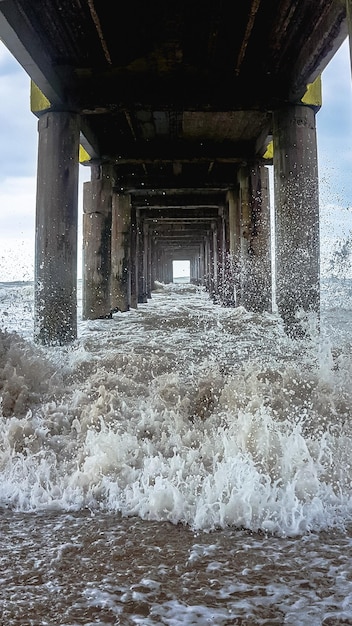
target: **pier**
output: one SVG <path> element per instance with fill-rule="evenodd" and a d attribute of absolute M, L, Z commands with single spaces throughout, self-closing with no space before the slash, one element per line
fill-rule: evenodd
<path fill-rule="evenodd" d="M 320 75 L 344 40 L 352 33 L 351 14 L 352 0 L 254 0 L 211 2 L 196 0 L 148 3 L 137 0 L 117 4 L 92 0 L 36 0 L 0 0 L 0 38 L 31 78 L 31 108 L 38 121 L 35 287 L 35 339 L 44 345 L 63 345 L 77 337 L 77 246 L 83 248 L 83 315 L 85 319 L 107 318 L 149 301 L 156 281 L 171 282 L 173 260 L 190 260 L 191 282 L 204 286 L 216 303 L 226 306 L 243 306 L 250 311 L 272 311 L 273 271 L 272 250 L 275 249 L 276 303 L 288 334 L 299 334 L 298 316 L 302 312 L 319 316 L 319 203 L 316 118 L 322 105 Z M 77 242 L 79 162 L 91 170 L 91 180 L 83 185 L 83 242 Z M 274 198 L 270 201 L 269 168 L 273 170 Z M 271 202 L 274 207 L 274 227 L 271 223 Z"/>

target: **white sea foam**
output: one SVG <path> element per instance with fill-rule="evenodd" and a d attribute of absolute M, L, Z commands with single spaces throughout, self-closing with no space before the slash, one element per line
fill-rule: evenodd
<path fill-rule="evenodd" d="M 352 518 L 351 424 L 352 390 L 350 383 L 352 365 L 346 328 L 338 345 L 325 324 L 320 339 L 294 341 L 285 336 L 278 316 L 251 314 L 242 308 L 230 309 L 215 306 L 203 290 L 187 285 L 159 286 L 151 301 L 134 311 L 114 315 L 113 319 L 79 323 L 79 339 L 69 347 L 41 349 L 33 344 L 25 322 L 23 335 L 3 330 L 0 335 L 0 391 L 2 411 L 0 453 L 0 497 L 2 506 L 23 510 L 74 510 L 84 508 L 118 511 L 124 515 L 186 524 L 195 529 L 238 527 L 291 536 L 347 524 Z M 16 318 L 21 319 L 19 287 L 16 292 Z M 25 307 L 29 306 L 27 286 L 23 286 Z M 5 289 L 1 301 L 6 306 Z M 11 302 L 11 288 L 6 293 Z"/>

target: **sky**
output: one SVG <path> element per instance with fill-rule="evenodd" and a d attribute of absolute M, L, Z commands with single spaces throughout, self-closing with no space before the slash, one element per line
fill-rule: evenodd
<path fill-rule="evenodd" d="M 33 280 L 37 151 L 37 118 L 30 112 L 30 79 L 23 69 L 0 41 L 0 281 Z M 333 271 L 352 275 L 352 261 L 346 258 L 352 250 L 352 237 L 349 245 L 349 236 L 352 231 L 352 92 L 351 69 L 348 42 L 346 39 L 322 75 L 323 105 L 317 115 L 317 131 L 321 226 L 321 255 L 323 272 L 327 271 L 332 252 L 335 262 Z M 80 165 L 79 205 L 79 244 L 78 275 L 81 276 L 81 227 L 83 182 L 90 179 L 89 168 Z"/>

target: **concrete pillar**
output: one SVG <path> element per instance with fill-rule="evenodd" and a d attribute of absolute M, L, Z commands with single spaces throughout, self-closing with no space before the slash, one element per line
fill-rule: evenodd
<path fill-rule="evenodd" d="M 229 251 L 234 255 L 238 252 L 240 243 L 240 222 L 239 199 L 239 185 L 237 185 L 228 191 L 226 199 L 228 206 L 229 235 Z"/>
<path fill-rule="evenodd" d="M 202 282 L 204 273 L 204 269 L 203 265 L 204 261 L 204 251 L 203 244 L 204 243 L 200 242 L 198 247 L 197 264 L 197 284 L 202 286 Z"/>
<path fill-rule="evenodd" d="M 269 170 L 267 166 L 260 165 L 258 181 L 260 186 L 257 190 L 256 200 L 254 206 L 256 213 L 255 219 L 256 223 L 256 235 L 252 242 L 252 246 L 254 253 L 255 275 L 261 290 L 262 297 L 259 302 L 260 310 L 271 312 L 273 303 L 273 270 L 272 247 L 270 205 Z"/>
<path fill-rule="evenodd" d="M 271 255 L 270 226 L 270 209 L 268 197 L 268 174 L 265 168 L 255 163 L 239 169 L 241 222 L 240 245 L 240 302 L 247 310 L 259 312 L 271 311 L 272 307 Z"/>
<path fill-rule="evenodd" d="M 211 297 L 215 300 L 217 299 L 218 289 L 218 233 L 217 222 L 214 220 L 211 225 L 210 248 L 210 293 Z"/>
<path fill-rule="evenodd" d="M 155 276 L 157 281 L 159 282 L 163 282 L 162 263 L 162 250 L 159 241 L 157 245 L 156 256 L 156 264 L 155 269 L 156 271 Z"/>
<path fill-rule="evenodd" d="M 193 284 L 198 284 L 199 276 L 198 278 L 199 273 L 198 262 L 198 257 L 194 254 L 193 254 L 190 259 L 190 283 Z"/>
<path fill-rule="evenodd" d="M 240 232 L 239 265 L 240 272 L 239 304 L 243 306 L 251 308 L 250 298 L 252 294 L 250 287 L 251 270 L 250 266 L 251 254 L 250 242 L 251 234 L 251 198 L 250 179 L 248 167 L 241 167 L 238 173 L 239 189 L 240 223 Z"/>
<path fill-rule="evenodd" d="M 137 212 L 137 247 L 138 269 L 138 303 L 147 303 L 147 282 L 146 267 L 147 269 L 145 254 L 146 256 L 145 246 L 144 223 L 140 216 L 138 209 Z"/>
<path fill-rule="evenodd" d="M 92 181 L 84 183 L 83 206 L 83 283 L 82 313 L 83 319 L 91 319 L 106 318 L 111 316 L 110 290 L 111 268 L 111 227 L 112 205 L 112 179 L 109 168 L 105 166 L 92 167 Z"/>
<path fill-rule="evenodd" d="M 240 205 L 239 184 L 234 187 L 227 193 L 228 215 L 228 228 L 229 250 L 227 255 L 225 271 L 225 278 L 226 292 L 224 295 L 224 303 L 230 306 L 240 305 L 240 291 L 241 287 L 240 274 L 241 229 L 240 210 Z"/>
<path fill-rule="evenodd" d="M 136 209 L 132 204 L 131 211 L 131 257 L 130 261 L 131 273 L 131 291 L 130 304 L 131 308 L 137 308 L 138 304 L 138 267 L 137 244 L 137 222 Z"/>
<path fill-rule="evenodd" d="M 130 307 L 131 287 L 131 197 L 127 193 L 126 195 L 113 193 L 112 200 L 112 226 L 111 249 L 111 306 L 113 311 L 127 312 Z"/>
<path fill-rule="evenodd" d="M 46 345 L 62 345 L 75 339 L 77 335 L 77 233 L 78 211 L 78 185 L 79 115 L 65 112 L 51 112 L 43 114 L 38 123 L 39 137 L 37 179 L 35 263 L 35 320 L 34 333 L 36 341 Z"/>
<path fill-rule="evenodd" d="M 205 264 L 205 279 L 204 284 L 206 289 L 209 293 L 211 292 L 212 276 L 212 265 L 211 248 L 212 232 L 210 228 L 204 240 Z"/>
<path fill-rule="evenodd" d="M 146 295 L 147 299 L 151 299 L 151 281 L 152 283 L 151 273 L 152 269 L 151 264 L 151 240 L 149 226 L 145 221 L 144 226 L 144 275 L 146 278 Z"/>
<path fill-rule="evenodd" d="M 292 105 L 274 113 L 273 120 L 275 212 L 276 250 L 276 298 L 278 309 L 288 333 L 294 335 L 302 334 L 302 329 L 296 317 L 300 311 L 313 312 L 319 317 L 320 297 L 319 270 L 319 208 L 317 151 L 315 113 L 310 107 L 302 105 Z"/>
<path fill-rule="evenodd" d="M 151 238 L 151 291 L 155 290 L 155 282 L 156 280 L 160 280 L 158 277 L 158 250 L 156 242 L 154 237 L 152 235 Z"/>
<path fill-rule="evenodd" d="M 161 266 L 162 252 L 159 241 L 155 240 L 154 249 L 154 264 L 153 262 L 154 270 L 154 281 L 162 282 L 162 273 Z"/>
<path fill-rule="evenodd" d="M 206 258 L 205 245 L 205 241 L 203 240 L 200 246 L 200 264 L 199 262 L 200 268 L 200 277 L 199 275 L 200 280 L 200 284 L 201 286 L 205 286 L 206 278 Z"/>
<path fill-rule="evenodd" d="M 226 248 L 226 234 L 225 211 L 224 206 L 219 209 L 219 217 L 217 223 L 217 296 L 219 301 L 222 305 L 225 301 L 226 288 L 225 283 L 225 270 Z"/>
<path fill-rule="evenodd" d="M 197 252 L 194 257 L 195 272 L 194 281 L 195 279 L 195 284 L 199 285 L 200 283 L 200 277 L 201 273 L 200 264 L 200 258 L 201 256 L 200 247 L 199 245 Z"/>
<path fill-rule="evenodd" d="M 162 260 L 162 265 L 163 281 L 166 285 L 173 282 L 173 268 L 172 257 L 169 252 L 163 251 Z"/>

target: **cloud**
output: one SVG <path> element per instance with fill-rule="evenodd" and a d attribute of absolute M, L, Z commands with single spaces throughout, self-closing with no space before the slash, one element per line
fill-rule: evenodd
<path fill-rule="evenodd" d="M 35 212 L 35 201 L 36 177 L 18 177 L 12 176 L 2 180 L 0 187 L 0 227 L 1 239 L 9 240 L 14 238 L 23 237 L 27 238 L 34 236 Z"/>
<path fill-rule="evenodd" d="M 337 107 L 335 106 L 342 103 L 346 93 L 352 96 L 351 73 L 350 53 L 349 48 L 349 42 L 347 37 L 323 73 L 322 89 L 323 93 L 323 105 Z M 345 112 L 346 117 L 348 116 Z"/>
<path fill-rule="evenodd" d="M 352 89 L 350 56 L 348 38 L 342 45 L 322 75 L 322 106 L 316 117 L 320 183 L 320 203 L 341 206 L 352 206 Z"/>
<path fill-rule="evenodd" d="M 33 280 L 34 270 L 36 178 L 38 141 L 37 128 L 37 118 L 30 112 L 30 81 L 29 77 L 0 40 L 0 220 L 0 281 L 17 280 Z M 89 179 L 89 169 L 80 167 L 79 215 L 78 264 L 80 269 L 81 243 L 82 182 Z"/>
<path fill-rule="evenodd" d="M 30 110 L 30 80 L 28 76 L 0 41 L 0 140 L 1 144 L 0 159 L 0 182 L 10 176 L 35 176 L 37 161 L 37 119 Z"/>
<path fill-rule="evenodd" d="M 36 177 L 13 177 L 4 178 L 0 185 L 0 281 L 33 280 L 34 270 L 35 224 Z M 78 214 L 78 276 L 81 277 L 82 255 L 82 225 L 83 203 L 83 182 L 90 179 L 90 172 L 88 168 L 80 166 L 79 179 Z"/>
<path fill-rule="evenodd" d="M 33 280 L 34 268 L 34 244 L 35 222 L 35 199 L 36 177 L 18 177 L 12 176 L 2 180 L 0 186 L 0 281 Z"/>

